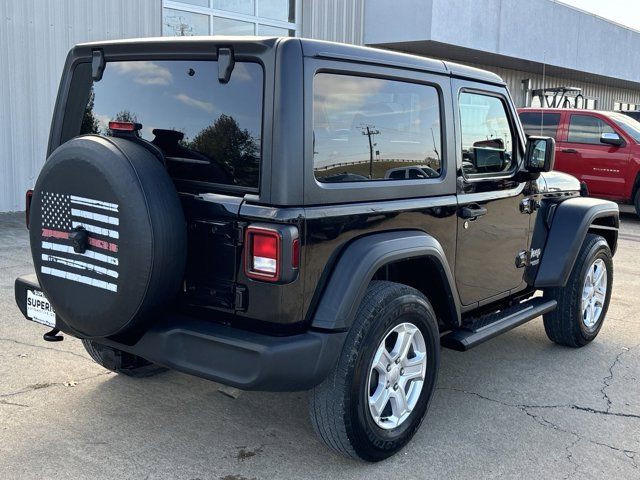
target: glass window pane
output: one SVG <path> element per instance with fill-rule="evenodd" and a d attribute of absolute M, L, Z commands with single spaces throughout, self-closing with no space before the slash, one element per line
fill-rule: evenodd
<path fill-rule="evenodd" d="M 615 133 L 614 129 L 599 118 L 589 115 L 575 115 L 571 115 L 568 136 L 568 142 L 575 143 L 601 144 L 600 139 L 602 133 Z"/>
<path fill-rule="evenodd" d="M 281 37 L 292 36 L 296 35 L 294 30 L 266 25 L 258 25 L 258 35 L 265 36 L 276 36 Z"/>
<path fill-rule="evenodd" d="M 255 14 L 255 0 L 213 0 L 212 4 L 212 8 L 217 9 L 238 13 L 253 15 Z"/>
<path fill-rule="evenodd" d="M 182 3 L 199 6 L 204 7 L 209 7 L 209 0 L 173 0 Z"/>
<path fill-rule="evenodd" d="M 468 174 L 505 173 L 511 169 L 514 163 L 514 148 L 513 135 L 504 103 L 499 98 L 487 95 L 465 93 L 460 94 L 459 101 L 462 141 L 463 171 Z"/>
<path fill-rule="evenodd" d="M 544 136 L 552 136 L 555 140 L 560 119 L 560 113 L 522 112 L 520 117 L 524 130 L 527 135 Z"/>
<path fill-rule="evenodd" d="M 295 0 L 258 0 L 258 16 L 265 18 L 274 19 L 294 23 L 295 21 Z"/>
<path fill-rule="evenodd" d="M 107 62 L 103 77 L 100 82 L 94 83 L 89 92 L 83 119 L 76 134 L 97 133 L 109 135 L 108 122 L 112 120 L 133 121 L 141 124 L 140 137 L 152 143 L 163 151 L 170 175 L 175 179 L 201 181 L 241 187 L 258 188 L 261 143 L 263 70 L 257 63 L 237 62 L 228 84 L 218 82 L 218 66 L 216 61 L 174 60 Z M 88 74 L 84 82 L 91 86 L 91 78 Z"/>
<path fill-rule="evenodd" d="M 177 10 L 173 9 L 163 8 L 163 19 L 162 32 L 163 36 L 182 36 L 209 35 L 209 16 L 207 15 Z"/>
<path fill-rule="evenodd" d="M 441 133 L 439 100 L 437 90 L 430 86 L 404 82 L 336 74 L 321 73 L 315 76 L 313 105 L 314 171 L 316 179 L 322 182 L 349 182 L 414 178 L 433 178 L 441 176 Z"/>
<path fill-rule="evenodd" d="M 213 17 L 213 35 L 254 35 L 255 26 L 253 23 L 218 17 Z"/>

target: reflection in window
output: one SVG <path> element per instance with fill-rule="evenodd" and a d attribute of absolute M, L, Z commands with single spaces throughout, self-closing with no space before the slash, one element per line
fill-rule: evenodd
<path fill-rule="evenodd" d="M 577 115 L 575 114 L 571 116 L 568 135 L 568 142 L 577 143 L 601 144 L 600 138 L 603 133 L 615 133 L 612 127 L 599 118 L 589 115 Z"/>
<path fill-rule="evenodd" d="M 249 35 L 255 35 L 253 23 L 219 17 L 213 17 L 212 22 L 213 35 L 228 35 L 232 36 Z"/>
<path fill-rule="evenodd" d="M 423 178 L 435 178 L 440 176 L 442 166 L 440 112 L 438 93 L 434 87 L 412 83 L 335 74 L 319 73 L 314 81 L 313 120 L 314 148 L 314 171 L 316 179 L 322 182 L 342 182 Z"/>
<path fill-rule="evenodd" d="M 296 0 L 172 0 L 163 10 L 163 35 L 168 36 L 212 35 L 252 35 L 256 34 L 264 36 L 295 36 L 297 28 L 296 21 Z"/>
<path fill-rule="evenodd" d="M 217 61 L 124 61 L 107 63 L 102 79 L 94 84 L 89 93 L 80 133 L 94 133 L 109 134 L 108 122 L 114 120 L 141 123 L 139 136 L 160 148 L 165 156 L 169 173 L 175 178 L 254 188 L 258 188 L 260 152 L 263 75 L 262 69 L 257 63 L 237 62 L 229 82 L 225 84 L 219 83 Z"/>
<path fill-rule="evenodd" d="M 294 23 L 295 21 L 295 0 L 259 0 L 258 7 L 258 15 L 261 17 Z"/>
<path fill-rule="evenodd" d="M 244 14 L 253 15 L 255 11 L 255 4 L 254 0 L 213 0 L 212 5 L 214 9 L 224 10 L 226 11 Z"/>
<path fill-rule="evenodd" d="M 558 128 L 560 120 L 560 113 L 536 112 L 520 112 L 520 117 L 524 130 L 527 135 L 542 136 L 547 136 L 556 138 Z"/>
<path fill-rule="evenodd" d="M 162 32 L 163 36 L 186 36 L 209 35 L 209 16 L 197 13 L 167 8 L 163 8 L 163 19 Z"/>
<path fill-rule="evenodd" d="M 459 95 L 459 102 L 462 142 L 463 170 L 465 174 L 478 174 L 507 172 L 511 169 L 514 159 L 513 146 L 514 148 L 513 136 L 504 104 L 499 98 L 491 96 L 464 92 Z"/>

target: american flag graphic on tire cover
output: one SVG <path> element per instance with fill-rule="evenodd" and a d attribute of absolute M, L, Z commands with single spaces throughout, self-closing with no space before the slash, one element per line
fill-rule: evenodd
<path fill-rule="evenodd" d="M 117 293 L 119 221 L 117 204 L 80 196 L 48 192 L 43 192 L 41 197 L 42 205 L 42 260 L 41 273 L 88 285 Z M 89 235 L 87 250 L 83 253 L 76 253 L 69 238 L 70 233 L 76 228 L 82 226 Z"/>

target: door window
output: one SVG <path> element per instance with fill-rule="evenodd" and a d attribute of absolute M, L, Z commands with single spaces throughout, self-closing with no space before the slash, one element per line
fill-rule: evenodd
<path fill-rule="evenodd" d="M 515 164 L 514 143 L 514 137 L 505 104 L 499 97 L 474 93 L 464 92 L 459 95 L 459 102 L 462 144 L 463 171 L 466 175 L 499 174 L 509 172 Z"/>
<path fill-rule="evenodd" d="M 612 127 L 598 117 L 587 115 L 573 114 L 571 116 L 568 135 L 568 142 L 573 143 L 579 143 L 596 144 L 601 145 L 600 138 L 603 133 L 615 133 Z"/>
<path fill-rule="evenodd" d="M 434 178 L 441 176 L 441 130 L 439 97 L 435 87 L 416 83 L 329 73 L 318 73 L 314 80 L 313 115 L 313 137 L 314 173 L 317 180 L 325 183 Z"/>

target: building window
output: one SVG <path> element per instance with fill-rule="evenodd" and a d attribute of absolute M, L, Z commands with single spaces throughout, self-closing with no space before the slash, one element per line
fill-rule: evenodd
<path fill-rule="evenodd" d="M 162 31 L 163 36 L 224 35 L 296 36 L 299 27 L 296 22 L 299 0 L 163 0 Z"/>

